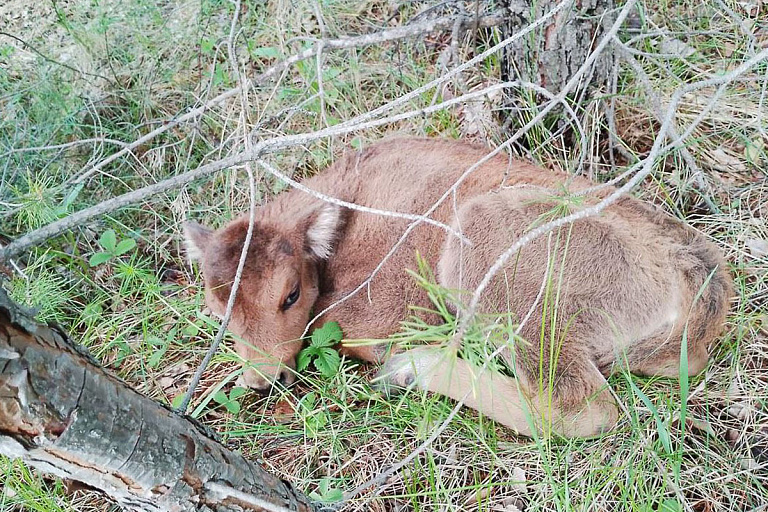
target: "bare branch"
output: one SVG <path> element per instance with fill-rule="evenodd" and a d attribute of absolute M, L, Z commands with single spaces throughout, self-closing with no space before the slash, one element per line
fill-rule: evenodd
<path fill-rule="evenodd" d="M 253 171 L 248 162 L 245 166 L 248 175 L 249 187 L 249 222 L 235 275 L 227 302 L 225 313 L 213 342 L 199 365 L 177 410 L 181 414 L 185 413 L 205 370 L 216 353 L 226 333 L 233 311 L 254 229 L 256 212 L 256 189 Z M 247 111 L 246 106 L 247 83 L 237 68 L 237 60 L 235 55 L 234 44 L 235 30 L 240 11 L 241 0 L 237 0 L 231 24 L 230 35 L 228 41 L 228 52 L 233 72 L 240 85 L 241 105 L 240 117 L 243 136 L 247 150 L 251 149 L 245 117 Z"/>
<path fill-rule="evenodd" d="M 282 173 L 263 160 L 257 162 L 272 175 L 294 188 L 310 195 L 325 202 L 333 204 L 353 210 L 365 213 L 377 215 L 384 217 L 397 218 L 423 222 L 437 227 L 460 239 L 462 243 L 471 245 L 471 241 L 448 225 L 425 216 L 372 208 L 345 201 L 311 189 Z"/>
<path fill-rule="evenodd" d="M 260 158 L 266 154 L 290 147 L 300 146 L 319 139 L 353 132 L 432 113 L 467 100 L 485 95 L 495 90 L 511 86 L 525 86 L 520 82 L 515 81 L 499 84 L 445 101 L 437 105 L 359 124 L 340 125 L 310 133 L 282 136 L 264 140 L 254 145 L 250 150 L 203 165 L 193 170 L 127 193 L 72 214 L 24 235 L 6 246 L 0 254 L 0 262 L 14 256 L 30 247 L 77 227 L 94 218 L 187 184 L 195 180 L 209 176 L 221 170 L 243 164 Z"/>
<path fill-rule="evenodd" d="M 707 205 L 712 213 L 719 213 L 719 209 L 711 199 L 713 192 L 702 171 L 686 146 L 679 138 L 676 129 L 674 119 L 668 130 L 668 137 L 672 140 L 678 141 L 674 147 L 680 151 L 681 156 L 692 172 L 695 181 L 700 190 L 700 195 Z M 661 123 L 663 119 L 663 107 L 659 97 L 654 90 L 649 78 L 644 69 L 629 51 L 627 46 L 622 43 L 618 38 L 614 37 L 614 42 L 620 50 L 623 58 L 632 68 L 636 73 L 638 78 L 643 86 L 651 104 L 652 112 L 658 122 Z"/>
<path fill-rule="evenodd" d="M 561 226 L 597 214 L 632 189 L 650 173 L 656 160 L 662 149 L 662 142 L 665 138 L 673 121 L 681 99 L 687 94 L 700 89 L 719 85 L 723 88 L 760 62 L 768 58 L 768 48 L 759 53 L 727 74 L 687 85 L 679 89 L 672 97 L 659 132 L 649 153 L 640 163 L 644 165 L 627 183 L 595 205 L 575 213 L 540 226 L 519 239 L 503 253 L 496 260 L 473 293 L 466 315 L 456 333 L 453 342 L 460 343 L 468 328 L 471 318 L 475 315 L 482 295 L 492 279 L 511 257 L 532 240 Z M 694 129 L 690 125 L 684 134 L 676 139 L 671 146 L 677 143 Z"/>
<path fill-rule="evenodd" d="M 448 30 L 454 27 L 455 17 L 443 17 L 416 24 L 403 26 L 375 33 L 352 37 L 345 37 L 322 41 L 318 46 L 307 49 L 284 60 L 274 65 L 256 77 L 248 81 L 247 87 L 256 84 L 262 84 L 273 78 L 296 63 L 316 56 L 320 48 L 324 50 L 353 48 L 403 39 L 418 37 L 431 32 Z M 215 106 L 236 96 L 242 88 L 238 86 L 222 93 L 203 104 L 178 117 L 167 122 L 131 143 L 121 150 L 90 167 L 85 169 L 65 182 L 65 185 L 79 183 L 86 180 L 105 166 L 141 145 L 151 140 L 172 128 L 201 115 Z M 498 25 L 503 21 L 503 17 L 500 13 L 482 17 L 478 22 L 479 26 L 484 28 Z"/>

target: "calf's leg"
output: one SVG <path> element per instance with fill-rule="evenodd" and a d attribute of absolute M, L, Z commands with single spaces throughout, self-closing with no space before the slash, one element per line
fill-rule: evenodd
<path fill-rule="evenodd" d="M 377 378 L 382 384 L 403 387 L 415 387 L 450 397 L 523 435 L 531 437 L 535 432 L 547 435 L 553 432 L 564 437 L 590 437 L 609 430 L 615 425 L 618 415 L 617 408 L 602 376 L 595 368 L 595 375 L 583 376 L 602 384 L 593 395 L 577 401 L 570 399 L 566 407 L 555 389 L 541 393 L 522 379 L 517 379 L 475 366 L 457 357 L 454 351 L 433 346 L 416 348 L 396 354 L 387 361 Z"/>

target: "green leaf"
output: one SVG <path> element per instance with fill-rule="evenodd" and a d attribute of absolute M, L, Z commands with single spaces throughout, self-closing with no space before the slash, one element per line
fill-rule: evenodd
<path fill-rule="evenodd" d="M 337 372 L 340 366 L 341 358 L 337 351 L 329 348 L 320 348 L 320 353 L 314 363 L 316 368 L 318 369 L 325 378 L 332 378 Z"/>
<path fill-rule="evenodd" d="M 313 347 L 308 347 L 300 351 L 297 358 L 297 371 L 301 372 L 307 368 L 312 359 L 314 354 L 311 351 Z"/>
<path fill-rule="evenodd" d="M 148 365 L 153 368 L 158 367 L 165 353 L 165 349 L 161 349 L 154 352 L 150 357 L 148 361 Z"/>
<path fill-rule="evenodd" d="M 112 254 L 105 252 L 99 252 L 92 255 L 89 260 L 89 266 L 94 267 L 104 263 L 112 258 Z"/>
<path fill-rule="evenodd" d="M 151 345 L 161 347 L 165 345 L 165 341 L 164 341 L 160 338 L 157 336 L 148 336 L 145 341 Z"/>
<path fill-rule="evenodd" d="M 181 404 L 184 398 L 185 393 L 181 393 L 176 396 L 172 399 L 171 406 L 173 409 L 177 409 Z"/>
<path fill-rule="evenodd" d="M 759 137 L 751 141 L 747 141 L 745 145 L 744 154 L 748 161 L 756 166 L 760 166 L 762 154 L 764 147 L 763 139 Z"/>
<path fill-rule="evenodd" d="M 185 326 L 183 330 L 182 331 L 183 334 L 187 336 L 193 337 L 198 335 L 200 330 L 198 326 L 194 324 L 190 324 L 186 326 Z"/>
<path fill-rule="evenodd" d="M 316 400 L 316 396 L 315 392 L 310 391 L 300 400 L 300 404 L 308 411 L 312 411 L 314 409 L 314 405 Z"/>
<path fill-rule="evenodd" d="M 230 392 L 230 400 L 234 400 L 246 394 L 247 390 L 247 389 L 240 387 L 234 387 Z"/>
<path fill-rule="evenodd" d="M 330 347 L 340 342 L 343 338 L 342 331 L 338 323 L 334 321 L 330 322 L 326 322 L 322 327 L 314 330 L 311 336 L 310 345 L 317 347 Z"/>
<path fill-rule="evenodd" d="M 129 238 L 123 240 L 118 243 L 116 247 L 114 252 L 116 256 L 124 254 L 132 249 L 136 246 L 136 240 Z"/>
<path fill-rule="evenodd" d="M 75 186 L 65 198 L 62 204 L 65 212 L 67 211 L 72 204 L 76 199 L 83 188 L 86 182 L 81 182 Z"/>
<path fill-rule="evenodd" d="M 231 413 L 232 414 L 238 414 L 241 409 L 241 408 L 240 404 L 236 401 L 229 401 L 224 404 L 227 411 Z"/>
<path fill-rule="evenodd" d="M 343 493 L 341 489 L 337 488 L 333 488 L 328 490 L 323 497 L 323 501 L 328 502 L 337 502 L 341 501 L 343 497 Z"/>
<path fill-rule="evenodd" d="M 683 508 L 677 500 L 673 499 L 666 499 L 660 503 L 658 508 L 658 512 L 682 512 Z"/>
<path fill-rule="evenodd" d="M 212 51 L 215 45 L 215 43 L 213 39 L 207 38 L 208 39 L 203 39 L 201 42 L 201 52 L 205 54 L 210 54 Z"/>
<path fill-rule="evenodd" d="M 319 493 L 317 491 L 310 493 L 310 497 L 317 501 L 328 503 L 341 501 L 343 494 L 339 488 L 331 487 L 331 480 L 327 478 L 323 478 L 319 483 L 318 488 Z"/>
<path fill-rule="evenodd" d="M 278 48 L 274 47 L 261 47 L 257 48 L 253 48 L 251 52 L 254 57 L 261 58 L 276 58 L 280 57 L 280 52 Z"/>
<path fill-rule="evenodd" d="M 658 410 L 648 396 L 643 392 L 639 388 L 634 382 L 632 378 L 628 379 L 633 391 L 650 411 L 651 412 L 656 424 L 659 438 L 667 454 L 672 454 L 672 449 L 670 435 L 668 430 Z"/>
<path fill-rule="evenodd" d="M 228 402 L 229 402 L 229 400 L 225 392 L 220 390 L 214 394 L 213 399 L 216 402 L 220 404 L 224 404 Z"/>
<path fill-rule="evenodd" d="M 103 233 L 99 240 L 99 244 L 108 252 L 114 253 L 116 245 L 117 240 L 115 230 L 109 229 Z"/>

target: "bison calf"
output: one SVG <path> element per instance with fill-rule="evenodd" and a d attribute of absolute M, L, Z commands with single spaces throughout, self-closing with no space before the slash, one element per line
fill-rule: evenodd
<path fill-rule="evenodd" d="M 432 346 L 397 352 L 385 361 L 385 346 L 341 347 L 342 352 L 367 361 L 384 363 L 382 378 L 397 385 L 415 385 L 459 400 L 522 434 L 551 430 L 565 436 L 590 436 L 613 427 L 619 414 L 604 377 L 621 367 L 641 375 L 679 376 L 682 340 L 686 339 L 688 374 L 698 373 L 707 365 L 708 347 L 722 330 L 731 293 L 731 281 L 718 249 L 689 227 L 657 209 L 633 198 L 623 198 L 597 216 L 579 220 L 560 232 L 559 250 L 553 250 L 552 238 L 544 236 L 525 246 L 491 282 L 480 306 L 485 313 L 512 313 L 518 322 L 525 318 L 519 337 L 504 353 L 514 368 L 515 378 L 479 369 Z M 242 377 L 247 387 L 266 389 L 275 381 L 291 382 L 302 334 L 311 316 L 344 297 L 364 281 L 398 241 L 410 221 L 338 207 L 294 189 L 280 195 L 259 209 L 229 329 L 241 338 L 235 349 L 252 364 Z M 366 291 L 346 299 L 318 321 L 338 320 L 347 339 L 386 337 L 396 332 L 412 306 L 430 307 L 426 293 L 404 270 L 415 266 L 417 250 L 437 271 L 438 283 L 452 289 L 474 290 L 496 258 L 528 230 L 558 214 L 592 204 L 614 189 L 606 189 L 577 201 L 567 201 L 563 191 L 576 192 L 595 185 L 586 179 L 553 172 L 498 155 L 478 167 L 431 217 L 454 228 L 452 232 L 430 224 L 420 224 L 382 267 Z M 358 152 L 350 152 L 325 171 L 304 182 L 309 188 L 350 203 L 402 213 L 423 214 L 468 169 L 487 154 L 487 149 L 457 141 L 407 138 L 385 141 Z M 223 314 L 248 227 L 248 217 L 240 217 L 215 232 L 194 223 L 184 224 L 189 256 L 201 263 L 207 305 L 217 314 Z"/>

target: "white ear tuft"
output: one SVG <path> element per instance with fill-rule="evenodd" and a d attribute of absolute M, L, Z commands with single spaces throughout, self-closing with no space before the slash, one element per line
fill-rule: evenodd
<path fill-rule="evenodd" d="M 201 260 L 203 256 L 205 247 L 209 244 L 212 233 L 211 230 L 193 221 L 187 221 L 182 223 L 185 239 L 186 254 L 190 261 Z"/>
<path fill-rule="evenodd" d="M 330 203 L 326 203 L 316 211 L 315 216 L 310 225 L 307 231 L 307 243 L 310 250 L 317 257 L 323 259 L 330 257 L 339 226 L 341 217 L 341 210 L 339 206 Z"/>

